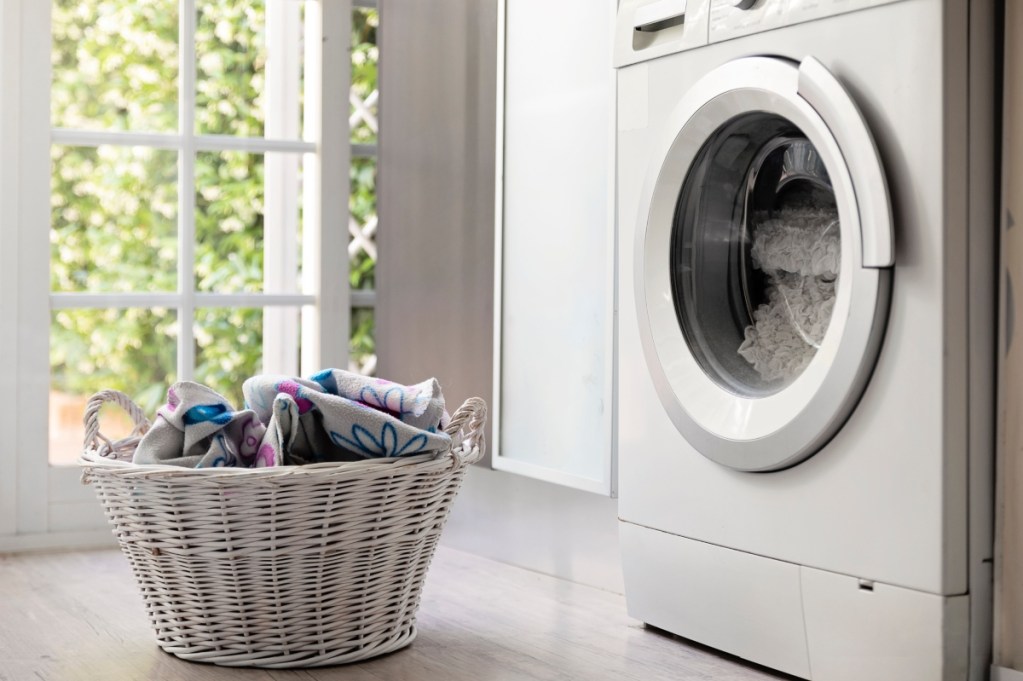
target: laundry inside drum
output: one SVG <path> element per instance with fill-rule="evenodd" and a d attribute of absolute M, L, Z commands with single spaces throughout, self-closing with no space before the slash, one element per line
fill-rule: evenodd
<path fill-rule="evenodd" d="M 758 282 L 748 293 L 750 320 L 744 330 L 744 339 L 737 351 L 754 369 L 764 382 L 787 385 L 802 373 L 816 354 L 827 330 L 833 310 L 841 257 L 840 225 L 830 180 L 819 156 L 810 142 L 801 136 L 777 138 L 764 146 L 752 163 L 747 181 L 747 198 L 743 229 L 749 264 L 757 275 L 744 277 L 745 283 Z"/>
<path fill-rule="evenodd" d="M 802 372 L 814 357 L 826 333 L 833 310 L 841 256 L 839 221 L 833 201 L 812 200 L 787 205 L 759 219 L 753 229 L 750 252 L 753 267 L 765 276 L 764 299 L 752 312 L 752 323 L 745 327 L 744 341 L 737 351 L 754 369 L 764 381 L 788 384 Z"/>
<path fill-rule="evenodd" d="M 690 350 L 707 375 L 732 393 L 758 399 L 778 392 L 796 380 L 810 364 L 822 344 L 834 309 L 841 262 L 841 229 L 834 191 L 822 160 L 803 132 L 781 116 L 756 112 L 733 118 L 713 133 L 703 145 L 682 185 L 676 207 L 669 258 L 672 293 L 679 324 Z"/>

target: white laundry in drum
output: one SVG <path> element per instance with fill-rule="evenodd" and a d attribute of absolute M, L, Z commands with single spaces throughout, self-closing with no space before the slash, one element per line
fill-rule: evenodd
<path fill-rule="evenodd" d="M 753 311 L 753 324 L 745 328 L 745 339 L 737 351 L 766 382 L 782 381 L 787 384 L 800 374 L 813 358 L 827 330 L 835 300 L 835 290 L 841 255 L 839 222 L 834 207 L 808 206 L 784 207 L 772 217 L 761 221 L 754 230 L 751 252 L 754 267 L 764 272 L 766 300 Z"/>

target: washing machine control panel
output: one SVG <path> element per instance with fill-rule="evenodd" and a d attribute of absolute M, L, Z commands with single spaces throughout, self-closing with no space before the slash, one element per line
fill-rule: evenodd
<path fill-rule="evenodd" d="M 861 9 L 891 3 L 899 0 L 711 0 L 709 27 L 709 42 L 713 43 L 760 32 Z"/>

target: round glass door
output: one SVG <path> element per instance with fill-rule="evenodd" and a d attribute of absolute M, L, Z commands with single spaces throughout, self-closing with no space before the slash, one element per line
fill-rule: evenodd
<path fill-rule="evenodd" d="M 858 110 L 838 81 L 812 57 L 800 64 L 776 58 L 750 57 L 724 64 L 697 81 L 671 114 L 662 137 L 654 142 L 650 168 L 639 204 L 633 265 L 637 321 L 645 359 L 660 400 L 672 422 L 696 451 L 724 466 L 747 471 L 773 471 L 795 465 L 819 451 L 845 423 L 866 387 L 880 348 L 887 316 L 893 259 L 891 217 L 886 184 L 874 143 Z"/>
<path fill-rule="evenodd" d="M 671 286 L 678 321 L 695 356 L 706 374 L 728 391 L 747 397 L 761 397 L 782 391 L 803 373 L 821 346 L 833 312 L 841 266 L 840 222 L 833 189 L 823 161 L 805 134 L 792 123 L 776 115 L 759 112 L 740 115 L 721 126 L 701 148 L 680 191 L 669 250 Z"/>

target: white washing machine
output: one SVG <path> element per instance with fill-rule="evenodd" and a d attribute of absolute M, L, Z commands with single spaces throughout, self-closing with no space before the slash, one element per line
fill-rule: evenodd
<path fill-rule="evenodd" d="M 629 614 L 646 623 L 798 677 L 828 681 L 939 681 L 986 678 L 990 661 L 995 318 L 996 172 L 993 2 L 959 0 L 621 0 L 616 31 L 615 65 L 618 69 L 618 434 L 621 541 Z"/>

